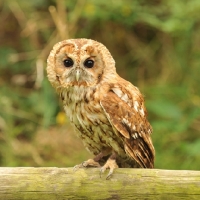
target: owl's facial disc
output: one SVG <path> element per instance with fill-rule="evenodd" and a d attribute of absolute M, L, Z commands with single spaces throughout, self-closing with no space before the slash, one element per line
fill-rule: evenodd
<path fill-rule="evenodd" d="M 94 79 L 92 71 L 93 71 L 93 67 L 95 67 L 95 58 L 94 56 L 86 55 L 81 59 L 73 56 L 73 55 L 68 54 L 64 59 L 61 59 L 62 61 L 61 60 L 64 72 L 65 71 L 63 74 L 64 75 L 63 78 L 64 82 L 68 84 L 70 83 L 79 85 L 85 85 L 90 86 L 88 85 L 94 84 Z"/>
<path fill-rule="evenodd" d="M 60 48 L 59 53 L 56 58 L 55 70 L 57 74 L 58 77 L 60 77 L 60 80 L 63 85 L 81 85 L 88 86 L 95 85 L 98 81 L 104 67 L 104 63 L 101 60 L 101 58 L 98 53 L 93 46 L 84 44 L 82 46 L 78 43 L 70 43 Z"/>

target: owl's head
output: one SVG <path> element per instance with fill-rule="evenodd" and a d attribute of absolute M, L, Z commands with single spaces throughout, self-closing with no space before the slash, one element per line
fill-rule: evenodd
<path fill-rule="evenodd" d="M 52 85 L 56 88 L 63 87 L 67 87 L 77 85 L 91 86 L 95 85 L 99 83 L 103 80 L 110 79 L 111 77 L 116 75 L 115 62 L 113 58 L 107 48 L 102 44 L 96 41 L 89 39 L 68 39 L 70 40 L 65 40 L 55 44 L 47 60 L 48 65 L 47 66 L 47 70 L 48 78 Z"/>

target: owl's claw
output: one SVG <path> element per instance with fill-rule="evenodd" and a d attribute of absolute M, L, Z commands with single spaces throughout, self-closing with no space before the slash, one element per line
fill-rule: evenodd
<path fill-rule="evenodd" d="M 105 170 L 109 168 L 110 169 L 109 172 L 106 177 L 106 180 L 110 179 L 114 171 L 114 169 L 118 168 L 118 166 L 115 159 L 113 159 L 109 158 L 103 167 L 101 167 L 100 172 L 100 177 L 103 175 L 101 174 L 105 172 Z"/>
<path fill-rule="evenodd" d="M 80 164 L 74 166 L 73 170 L 75 171 L 80 168 L 95 167 L 101 167 L 100 164 L 92 159 L 88 159 L 90 160 L 85 161 Z"/>

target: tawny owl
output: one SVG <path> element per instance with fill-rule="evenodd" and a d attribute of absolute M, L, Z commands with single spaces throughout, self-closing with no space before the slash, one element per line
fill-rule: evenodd
<path fill-rule="evenodd" d="M 82 140 L 86 149 L 95 154 L 94 158 L 86 161 L 75 167 L 90 167 L 88 166 L 100 167 L 102 162 L 103 164 L 100 170 L 102 174 L 108 168 L 110 169 L 107 178 L 109 178 L 115 168 L 122 167 L 145 168 L 154 168 L 154 157 L 155 153 L 151 138 L 152 129 L 147 119 L 147 112 L 144 105 L 144 99 L 137 87 L 133 86 L 130 82 L 126 81 L 117 74 L 114 60 L 107 48 L 102 44 L 96 41 L 89 39 L 70 39 L 59 42 L 55 45 L 48 58 L 47 62 L 48 64 L 47 69 L 48 79 L 59 94 L 62 100 L 65 111 L 71 122 L 77 130 L 78 135 Z"/>

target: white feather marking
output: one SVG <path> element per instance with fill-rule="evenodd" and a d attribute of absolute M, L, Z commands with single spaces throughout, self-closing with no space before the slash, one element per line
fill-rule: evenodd
<path fill-rule="evenodd" d="M 134 132 L 133 134 L 130 135 L 135 139 L 136 139 Z"/>
<path fill-rule="evenodd" d="M 124 119 L 123 117 L 122 122 L 126 124 L 128 123 L 128 120 L 125 118 Z"/>
<path fill-rule="evenodd" d="M 134 108 L 138 113 L 138 107 L 139 105 L 137 101 L 135 101 L 134 104 Z"/>
<path fill-rule="evenodd" d="M 121 98 L 123 94 L 123 92 L 118 88 L 112 88 L 112 90 L 117 96 Z"/>
<path fill-rule="evenodd" d="M 126 119 L 124 118 L 123 117 L 122 122 L 130 127 L 131 127 L 131 123 Z"/>
<path fill-rule="evenodd" d="M 141 107 L 140 112 L 142 115 L 143 117 L 145 114 L 143 108 L 142 109 Z"/>
<path fill-rule="evenodd" d="M 134 133 L 130 135 L 135 139 L 139 138 L 138 137 L 138 134 L 137 133 Z"/>
<path fill-rule="evenodd" d="M 151 133 L 152 132 L 150 128 L 148 131 L 148 133 Z"/>
<path fill-rule="evenodd" d="M 131 123 L 129 121 L 128 126 L 131 127 Z"/>
<path fill-rule="evenodd" d="M 120 98 L 127 103 L 129 99 L 128 100 L 128 96 L 129 95 L 125 94 Z"/>
<path fill-rule="evenodd" d="M 131 103 L 129 102 L 129 98 L 127 94 L 122 92 L 120 89 L 121 88 L 112 88 L 112 90 L 119 98 L 125 102 L 131 107 Z"/>

